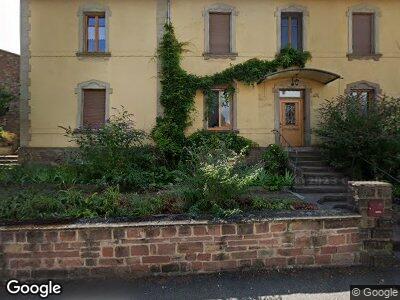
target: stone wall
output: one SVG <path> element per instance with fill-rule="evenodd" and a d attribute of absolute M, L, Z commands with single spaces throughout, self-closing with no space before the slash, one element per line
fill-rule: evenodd
<path fill-rule="evenodd" d="M 348 183 L 353 196 L 349 198 L 351 206 L 361 214 L 360 231 L 360 236 L 363 241 L 363 245 L 361 258 L 363 264 L 374 266 L 389 265 L 393 262 L 394 258 L 393 251 L 393 227 L 394 223 L 393 219 L 392 200 L 392 188 L 391 184 L 383 182 L 356 181 Z"/>
<path fill-rule="evenodd" d="M 356 215 L 347 216 L 268 220 L 246 223 L 235 223 L 213 224 L 205 221 L 150 223 L 74 225 L 64 226 L 16 227 L 0 227 L 1 240 L 0 263 L 3 281 L 9 278 L 36 279 L 122 276 L 145 276 L 153 274 L 171 273 L 176 274 L 213 272 L 225 270 L 234 270 L 246 268 L 267 268 L 316 267 L 338 265 L 356 265 L 360 263 L 361 244 L 359 230 L 360 217 Z"/>
<path fill-rule="evenodd" d="M 16 54 L 1 50 L 0 51 L 0 87 L 6 89 L 14 95 L 14 99 L 10 105 L 10 109 L 6 116 L 0 117 L 0 126 L 6 130 L 14 133 L 19 135 L 19 74 L 20 56 Z"/>
<path fill-rule="evenodd" d="M 77 149 L 72 147 L 68 148 L 64 147 L 56 147 L 52 148 L 46 147 L 21 147 L 18 152 L 19 156 L 19 163 L 29 163 L 52 164 L 58 164 L 62 163 L 66 161 L 73 156 Z"/>

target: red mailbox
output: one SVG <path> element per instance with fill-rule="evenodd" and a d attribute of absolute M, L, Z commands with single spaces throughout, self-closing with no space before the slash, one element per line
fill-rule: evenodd
<path fill-rule="evenodd" d="M 377 200 L 370 200 L 368 204 L 368 216 L 371 217 L 380 217 L 384 212 L 384 205 L 383 201 Z"/>

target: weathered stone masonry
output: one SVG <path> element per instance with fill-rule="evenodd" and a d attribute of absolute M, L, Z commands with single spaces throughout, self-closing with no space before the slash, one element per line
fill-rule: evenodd
<path fill-rule="evenodd" d="M 299 220 L 291 219 L 238 224 L 208 224 L 202 221 L 195 224 L 128 224 L 44 227 L 35 229 L 1 230 L 1 253 L 2 279 L 12 278 L 31 279 L 98 277 L 122 275 L 127 276 L 140 276 L 163 273 L 199 273 L 255 267 L 264 268 L 282 268 L 306 266 L 310 267 L 338 265 L 358 265 L 361 246 L 358 227 L 359 216 L 344 217 L 322 218 Z"/>

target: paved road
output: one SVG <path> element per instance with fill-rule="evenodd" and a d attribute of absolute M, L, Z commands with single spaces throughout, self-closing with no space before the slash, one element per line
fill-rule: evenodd
<path fill-rule="evenodd" d="M 321 300 L 330 299 L 349 299 L 349 284 L 400 284 L 400 267 L 395 267 L 384 269 L 379 269 L 359 267 L 351 268 L 323 269 L 311 269 L 286 271 L 234 273 L 144 279 L 128 281 L 117 280 L 97 281 L 83 281 L 63 283 L 63 292 L 61 296 L 46 298 L 48 299 L 101 300 L 162 299 L 261 299 L 265 300 L 298 299 L 316 299 Z M 40 299 L 31 297 L 17 297 L 4 294 L 4 287 L 0 293 L 0 299 Z"/>

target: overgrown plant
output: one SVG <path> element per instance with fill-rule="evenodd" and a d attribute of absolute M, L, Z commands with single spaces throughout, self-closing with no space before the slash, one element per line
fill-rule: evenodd
<path fill-rule="evenodd" d="M 282 146 L 274 144 L 272 144 L 268 146 L 266 150 L 263 154 L 263 159 L 265 171 L 270 174 L 281 175 L 285 175 L 288 169 L 288 164 L 289 160 L 288 155 L 282 147 Z"/>
<path fill-rule="evenodd" d="M 185 44 L 178 41 L 175 36 L 173 26 L 169 24 L 165 24 L 165 32 L 158 53 L 161 63 L 161 79 L 162 89 L 160 97 L 160 102 L 164 109 L 164 116 L 157 118 L 157 123 L 152 132 L 152 136 L 160 150 L 164 152 L 166 156 L 172 164 L 176 163 L 179 159 L 186 140 L 185 135 L 185 131 L 191 123 L 191 113 L 194 109 L 194 100 L 197 89 L 201 91 L 210 98 L 211 96 L 211 89 L 217 85 L 227 85 L 230 92 L 234 91 L 233 82 L 238 81 L 247 84 L 254 84 L 260 81 L 268 74 L 275 71 L 279 68 L 287 68 L 293 66 L 304 67 L 305 63 L 311 58 L 310 52 L 304 52 L 289 48 L 284 49 L 277 55 L 275 59 L 270 61 L 254 58 L 240 64 L 235 65 L 215 74 L 206 76 L 199 76 L 190 74 L 181 67 L 182 52 Z"/>
<path fill-rule="evenodd" d="M 351 96 L 341 96 L 335 99 L 326 101 L 320 108 L 320 118 L 319 125 L 316 131 L 321 141 L 321 147 L 328 161 L 335 167 L 341 169 L 348 170 L 354 179 L 372 179 L 383 175 L 381 169 L 395 177 L 400 175 L 400 100 L 386 97 L 369 101 L 368 104 L 362 105 L 359 98 Z"/>
<path fill-rule="evenodd" d="M 6 90 L 4 88 L 0 88 L 0 116 L 1 116 L 5 115 L 8 111 L 10 102 L 13 100 L 14 96 Z"/>

